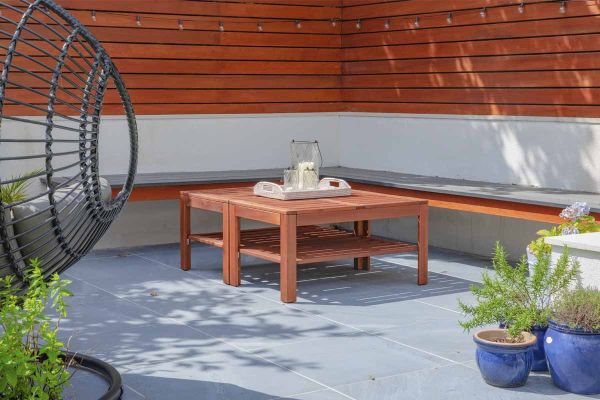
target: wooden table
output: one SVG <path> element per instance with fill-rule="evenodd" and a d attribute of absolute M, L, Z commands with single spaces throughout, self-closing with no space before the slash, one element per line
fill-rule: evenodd
<path fill-rule="evenodd" d="M 181 227 L 181 268 L 188 271 L 191 266 L 191 241 L 199 242 L 223 248 L 223 279 L 226 284 L 240 286 L 240 255 L 245 254 L 280 264 L 280 280 L 281 298 L 283 302 L 296 302 L 297 265 L 302 264 L 353 258 L 355 269 L 370 270 L 370 256 L 418 251 L 418 285 L 427 284 L 428 225 L 428 205 L 426 200 L 355 190 L 352 196 L 326 199 L 283 201 L 255 196 L 250 188 L 231 188 L 198 191 L 185 191 L 180 193 Z M 418 217 L 418 244 L 413 244 L 372 237 L 370 237 L 370 220 L 404 217 L 413 216 Z M 192 208 L 217 212 L 223 214 L 223 225 L 222 232 L 206 234 L 192 234 L 190 230 L 190 212 Z M 240 218 L 263 222 L 278 227 L 240 231 Z M 354 232 L 328 226 L 343 222 L 354 222 Z"/>

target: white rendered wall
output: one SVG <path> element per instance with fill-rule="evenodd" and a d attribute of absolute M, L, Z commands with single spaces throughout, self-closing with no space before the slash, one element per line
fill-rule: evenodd
<path fill-rule="evenodd" d="M 270 168 L 283 168 L 289 165 L 289 144 L 292 139 L 301 140 L 318 140 L 327 166 L 339 165 L 338 140 L 339 119 L 337 114 L 324 113 L 296 114 L 181 116 L 139 116 L 137 121 L 140 137 L 139 162 L 138 173 L 163 172 L 240 170 Z M 126 169 L 128 147 L 126 126 L 121 119 L 105 118 L 102 123 L 101 138 L 101 161 L 103 174 L 123 173 Z"/>
<path fill-rule="evenodd" d="M 503 117 L 424 116 L 395 114 L 371 114 L 350 113 L 340 116 L 340 162 L 342 166 L 463 179 L 577 190 L 600 191 L 600 120 L 589 120 L 545 118 Z"/>
<path fill-rule="evenodd" d="M 289 142 L 293 139 L 320 140 L 327 166 L 342 166 L 496 182 L 526 184 L 567 189 L 600 190 L 600 140 L 599 121 L 570 119 L 415 116 L 390 114 L 334 113 L 308 114 L 163 116 L 139 116 L 138 121 L 140 136 L 139 173 L 274 168 L 283 168 L 289 164 Z M 545 224 L 432 208 L 430 222 L 430 245 L 488 256 L 491 252 L 495 241 L 500 240 L 514 257 L 521 255 L 526 245 Z M 100 248 L 178 242 L 178 205 L 176 201 L 131 202 L 99 245 Z M 125 173 L 129 148 L 125 121 L 121 118 L 103 118 L 100 143 L 101 172 L 105 174 Z M 414 241 L 415 224 L 410 219 L 377 222 L 373 228 L 376 234 Z M 43 138 L 43 128 L 3 121 L 1 137 Z M 198 230 L 213 231 L 220 228 L 220 218 L 204 213 L 195 213 L 193 218 Z M 39 145 L 20 146 L 1 144 L 0 155 L 44 151 Z M 5 177 L 41 166 L 31 163 L 20 163 L 18 169 L 11 170 L 0 164 L 0 174 Z"/>

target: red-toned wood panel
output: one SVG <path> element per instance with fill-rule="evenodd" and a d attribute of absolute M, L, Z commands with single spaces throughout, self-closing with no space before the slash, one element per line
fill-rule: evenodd
<path fill-rule="evenodd" d="M 561 12 L 560 2 L 543 0 L 525 2 L 525 10 L 519 10 L 520 1 L 495 0 L 399 1 L 344 0 L 342 32 L 342 97 L 348 111 L 447 114 L 559 116 L 578 117 L 600 117 L 599 79 L 600 75 L 600 4 L 593 0 L 566 2 L 566 8 Z M 452 13 L 452 21 L 447 21 L 448 13 Z M 414 26 L 418 15 L 419 26 Z M 361 21 L 360 27 L 356 26 L 357 19 Z"/>
<path fill-rule="evenodd" d="M 60 4 L 87 26 L 107 50 L 125 81 L 138 114 L 251 113 L 340 111 L 344 108 L 341 102 L 341 0 L 302 0 L 204 1 L 182 0 L 159 1 L 149 0 L 61 0 Z M 14 67 L 9 74 L 4 112 L 19 115 L 42 115 L 47 107 L 52 70 L 68 32 L 41 12 L 37 12 L 21 35 L 29 42 L 20 44 L 14 62 L 17 67 L 40 75 L 40 80 Z M 66 89 L 57 91 L 56 111 L 66 115 L 77 115 L 78 103 L 92 60 L 79 44 L 75 43 L 66 62 L 60 83 Z M 2 6 L 3 19 L 0 24 L 0 59 L 4 58 L 5 50 L 15 26 L 10 20 L 19 21 L 20 12 Z M 102 112 L 106 114 L 122 114 L 120 98 L 110 81 Z M 34 103 L 37 109 L 16 104 L 12 100 Z M 10 4 L 23 10 L 23 2 L 16 0 L 9 0 Z M 65 107 L 60 101 L 74 102 L 74 108 Z M 219 21 L 224 23 L 224 31 L 219 31 Z M 40 22 L 51 24 L 51 29 L 44 27 Z M 24 86 L 35 88 L 31 90 L 20 89 Z"/>

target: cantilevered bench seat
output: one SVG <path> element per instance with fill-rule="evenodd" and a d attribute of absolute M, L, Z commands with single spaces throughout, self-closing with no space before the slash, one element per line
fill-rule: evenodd
<path fill-rule="evenodd" d="M 351 183 L 354 188 L 421 198 L 429 200 L 429 205 L 433 207 L 552 223 L 559 222 L 559 211 L 575 201 L 585 201 L 590 205 L 593 215 L 600 218 L 600 193 L 595 193 L 483 182 L 360 169 L 341 167 L 328 167 L 322 169 L 322 176 L 342 178 Z M 180 190 L 188 190 L 225 187 L 249 186 L 260 180 L 277 180 L 281 178 L 282 169 L 264 169 L 260 170 L 165 173 L 138 174 L 131 201 L 178 199 Z M 113 188 L 121 186 L 125 180 L 125 175 L 110 175 L 106 177 Z"/>

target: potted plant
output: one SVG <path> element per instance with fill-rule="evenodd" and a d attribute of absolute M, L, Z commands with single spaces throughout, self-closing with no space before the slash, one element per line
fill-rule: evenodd
<path fill-rule="evenodd" d="M 566 221 L 549 229 L 544 229 L 537 232 L 539 237 L 531 242 L 527 247 L 527 257 L 530 266 L 533 266 L 537 257 L 543 252 L 551 252 L 551 246 L 545 242 L 544 237 L 567 235 L 583 233 L 596 232 L 600 231 L 600 223 L 596 222 L 595 218 L 589 214 L 590 208 L 588 204 L 583 202 L 576 202 L 565 209 L 558 215 Z"/>
<path fill-rule="evenodd" d="M 554 312 L 545 339 L 546 352 L 549 368 L 554 384 L 563 390 L 574 393 L 588 395 L 600 394 L 600 291 L 593 288 L 578 288 L 565 294 L 555 303 Z"/>
<path fill-rule="evenodd" d="M 70 282 L 62 279 L 56 274 L 45 280 L 39 260 L 31 260 L 31 266 L 26 273 L 27 277 L 26 282 L 28 286 L 25 292 L 21 293 L 12 285 L 13 275 L 6 276 L 0 282 L 0 333 L 0 398 L 7 400 L 62 400 L 63 390 L 70 380 L 72 370 L 83 369 L 94 372 L 109 383 L 109 389 L 99 397 L 103 399 L 119 399 L 121 394 L 121 379 L 117 371 L 99 360 L 67 352 L 63 349 L 65 346 L 58 336 L 61 318 L 66 317 L 67 306 L 65 299 L 71 295 L 67 288 Z M 47 314 L 50 309 L 56 314 L 54 319 Z"/>
<path fill-rule="evenodd" d="M 507 260 L 507 256 L 502 246 L 497 243 L 493 261 L 494 277 L 484 271 L 482 275 L 483 282 L 481 286 L 472 285 L 471 290 L 476 300 L 476 305 L 469 305 L 459 302 L 462 311 L 471 318 L 459 324 L 467 330 L 492 324 L 500 325 L 501 329 L 488 329 L 475 334 L 474 339 L 477 345 L 477 362 L 484 379 L 493 386 L 512 387 L 525 384 L 529 373 L 532 368 L 537 371 L 546 370 L 543 340 L 551 312 L 551 299 L 566 290 L 577 274 L 577 263 L 571 260 L 567 252 L 561 256 L 556 265 L 551 268 L 551 258 L 548 252 L 541 253 L 530 276 L 527 262 L 524 257 L 513 267 Z"/>

